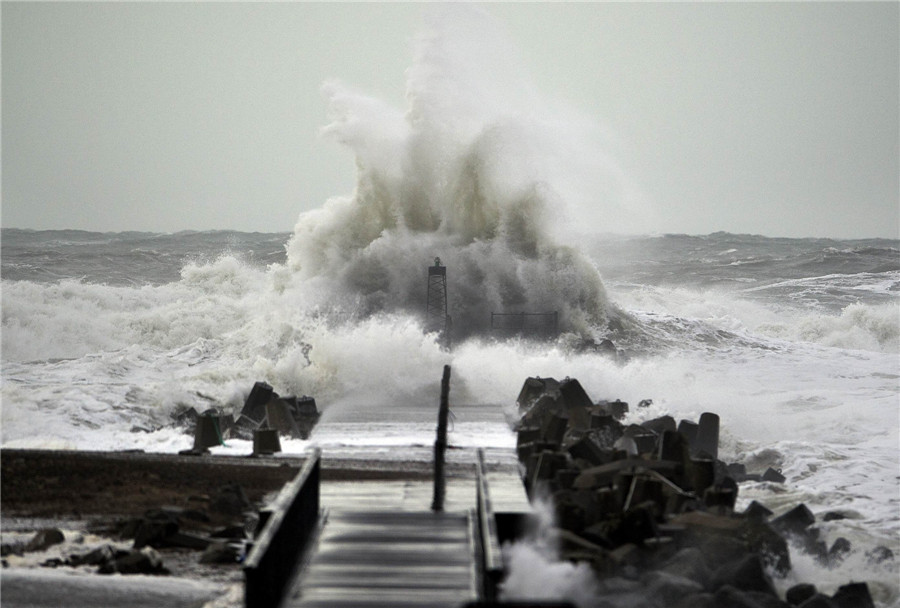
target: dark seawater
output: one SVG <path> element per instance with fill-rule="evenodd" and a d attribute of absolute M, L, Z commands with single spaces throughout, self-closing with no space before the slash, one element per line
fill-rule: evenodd
<path fill-rule="evenodd" d="M 771 238 L 755 235 L 739 235 L 721 232 L 702 236 L 672 234 L 648 236 L 591 235 L 582 237 L 580 245 L 589 254 L 605 281 L 625 284 L 704 289 L 724 287 L 750 294 L 759 292 L 768 297 L 787 296 L 809 286 L 808 295 L 827 307 L 844 306 L 859 297 L 870 303 L 891 301 L 900 288 L 896 275 L 900 270 L 900 239 L 841 240 L 814 238 Z M 0 237 L 0 277 L 4 280 L 51 282 L 68 279 L 107 285 L 157 285 L 180 280 L 183 267 L 189 263 L 208 263 L 228 254 L 251 266 L 263 268 L 271 264 L 284 264 L 290 233 L 250 233 L 234 231 L 181 232 L 172 234 L 137 232 L 102 233 L 70 230 L 39 231 L 3 228 Z M 880 286 L 854 296 L 844 292 L 849 277 L 861 284 Z M 815 281 L 831 282 L 827 289 L 816 290 L 811 287 Z"/>
<path fill-rule="evenodd" d="M 458 341 L 448 353 L 423 329 L 419 303 L 424 293 L 427 244 L 385 233 L 393 249 L 361 248 L 368 254 L 317 257 L 327 248 L 311 247 L 300 222 L 295 233 L 188 232 L 172 234 L 2 230 L 2 446 L 12 448 L 177 451 L 191 446 L 191 436 L 171 424 L 171 414 L 187 407 L 238 410 L 254 381 L 266 380 L 281 394 L 314 394 L 325 415 L 309 441 L 283 440 L 285 453 L 300 453 L 313 445 L 343 457 L 374 450 L 386 458 L 428 460 L 434 431 L 433 400 L 443 364 L 453 365 L 453 400 L 478 407 L 458 407 L 450 439 L 458 457 L 479 446 L 496 455 L 511 453 L 516 441 L 502 418 L 527 376 L 577 377 L 593 399 L 654 400 L 651 407 L 633 411 L 631 422 L 666 414 L 695 420 L 703 410 L 720 413 L 723 433 L 720 455 L 756 470 L 775 465 L 789 479 L 784 489 L 760 483 L 741 486 L 741 501 L 759 500 L 777 512 L 802 501 L 816 513 L 839 508 L 848 518 L 828 525 L 828 540 L 844 535 L 860 548 L 837 569 L 828 570 L 797 552 L 793 559 L 796 581 L 815 581 L 828 592 L 850 580 L 868 580 L 880 608 L 900 602 L 896 562 L 873 570 L 863 552 L 883 543 L 900 555 L 897 436 L 900 431 L 900 240 L 777 239 L 748 235 L 581 236 L 578 257 L 553 248 L 544 258 L 503 248 L 446 249 L 451 308 L 473 289 L 500 295 L 477 299 L 478 307 L 505 301 L 502 291 L 517 268 L 523 279 L 506 294 L 566 299 L 555 291 L 560 259 L 582 266 L 572 278 L 597 276 L 598 305 L 619 311 L 646 348 L 620 360 L 572 348 L 567 333 L 554 342 L 535 343 L 476 335 Z M 249 453 L 250 443 L 231 440 L 217 451 L 237 455 Z M 413 304 L 392 309 L 389 303 L 405 299 Z M 605 328 L 586 326 L 600 338 Z M 317 274 L 308 268 L 328 261 Z M 385 284 L 402 290 L 386 294 Z"/>
<path fill-rule="evenodd" d="M 73 230 L 38 231 L 3 228 L 0 237 L 0 277 L 4 280 L 25 280 L 39 282 L 51 282 L 63 279 L 75 279 L 91 283 L 114 285 L 157 285 L 179 280 L 182 268 L 190 262 L 203 263 L 231 253 L 249 264 L 260 266 L 285 262 L 285 246 L 290 233 L 265 234 L 229 231 L 181 232 L 170 234 L 139 232 L 102 233 Z"/>
<path fill-rule="evenodd" d="M 900 239 L 839 240 L 815 238 L 770 238 L 754 235 L 739 235 L 720 232 L 703 236 L 670 234 L 652 237 L 612 237 L 591 240 L 587 247 L 606 281 L 638 286 L 680 287 L 704 290 L 714 289 L 738 292 L 748 298 L 818 307 L 835 312 L 854 302 L 885 303 L 896 301 L 900 290 Z"/>

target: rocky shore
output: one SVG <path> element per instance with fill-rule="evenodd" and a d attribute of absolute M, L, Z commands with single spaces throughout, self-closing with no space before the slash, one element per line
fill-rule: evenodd
<path fill-rule="evenodd" d="M 818 524 L 844 516 L 838 511 L 815 514 L 801 503 L 776 515 L 758 502 L 736 511 L 740 483 L 758 481 L 784 485 L 785 479 L 778 470 L 748 471 L 744 464 L 719 459 L 719 417 L 710 411 L 691 421 L 663 416 L 628 425 L 630 405 L 622 401 L 592 401 L 576 379 L 528 378 L 518 397 L 517 452 L 524 485 L 532 502 L 551 505 L 560 560 L 589 567 L 597 582 L 592 604 L 604 608 L 866 608 L 875 606 L 867 582 L 850 580 L 826 595 L 811 580 L 785 588 L 774 583 L 792 571 L 791 551 L 804 551 L 825 568 L 838 566 L 851 551 L 862 552 L 873 566 L 895 560 L 887 546 L 855 547 L 844 537 L 827 544 Z M 56 606 L 62 596 L 72 606 L 92 606 L 118 587 L 132 589 L 105 606 L 138 606 L 128 594 L 139 588 L 149 605 L 231 607 L 241 605 L 242 562 L 274 495 L 302 468 L 303 458 L 284 455 L 211 456 L 207 449 L 227 434 L 273 427 L 279 412 L 286 414 L 282 432 L 298 434 L 297 420 L 305 415 L 291 398 L 282 398 L 258 384 L 233 427 L 219 412 L 190 415 L 197 430 L 194 448 L 182 454 L 166 454 L 5 450 L 0 453 L 2 505 L 2 581 L 5 605 Z M 336 460 L 325 457 L 321 473 L 323 482 L 391 482 L 426 485 L 433 475 L 432 462 L 366 459 Z M 471 478 L 471 464 L 447 462 L 448 477 Z M 138 575 L 138 587 L 108 574 Z M 51 577 L 53 571 L 83 574 L 77 587 L 74 577 Z"/>
<path fill-rule="evenodd" d="M 270 500 L 299 472 L 304 458 L 293 456 L 229 456 L 5 449 L 0 452 L 0 494 L 2 498 L 2 569 L 0 576 L 5 605 L 14 606 L 10 572 L 42 572 L 56 571 L 92 575 L 118 574 L 141 575 L 146 586 L 151 575 L 168 589 L 187 589 L 187 605 L 192 605 L 197 592 L 187 581 L 212 584 L 207 593 L 211 598 L 244 581 L 240 563 Z M 430 483 L 433 473 L 431 462 L 327 458 L 322 463 L 322 482 Z M 448 475 L 455 477 L 471 476 L 470 466 L 452 462 L 446 464 Z M 82 584 L 88 607 L 101 591 L 99 583 Z M 35 606 L 36 596 L 48 591 L 45 585 L 38 585 L 26 603 Z M 53 580 L 57 587 L 73 584 L 73 576 Z M 168 606 L 179 593 L 167 591 Z M 127 598 L 113 605 L 129 606 Z M 52 606 L 53 594 L 45 596 Z M 224 605 L 239 605 L 238 600 Z"/>
<path fill-rule="evenodd" d="M 789 544 L 815 556 L 825 567 L 837 565 L 852 548 L 848 539 L 838 538 L 829 547 L 820 536 L 815 515 L 801 503 L 779 516 L 755 501 L 741 512 L 734 511 L 741 481 L 785 482 L 785 478 L 774 469 L 749 474 L 742 463 L 726 463 L 718 459 L 719 418 L 706 412 L 696 421 L 660 417 L 637 424 L 623 424 L 630 405 L 621 401 L 592 401 L 576 379 L 528 378 L 519 393 L 518 455 L 524 471 L 524 482 L 532 500 L 549 501 L 554 512 L 561 559 L 589 564 L 598 579 L 598 605 L 661 606 L 676 608 L 875 608 L 866 582 L 849 581 L 830 596 L 819 592 L 814 581 L 793 586 L 780 598 L 772 578 L 785 576 L 791 569 Z M 887 546 L 867 548 L 867 557 L 873 565 L 895 557 Z M 824 514 L 824 519 L 842 517 L 836 512 Z"/>

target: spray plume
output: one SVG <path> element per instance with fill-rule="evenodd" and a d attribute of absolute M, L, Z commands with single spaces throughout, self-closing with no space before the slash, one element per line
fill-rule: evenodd
<path fill-rule="evenodd" d="M 489 326 L 489 312 L 559 312 L 561 329 L 591 335 L 606 326 L 611 312 L 599 274 L 593 264 L 576 248 L 562 245 L 566 226 L 582 201 L 603 202 L 621 181 L 621 174 L 602 153 L 590 155 L 580 120 L 572 122 L 551 113 L 540 100 L 501 29 L 485 12 L 469 6 L 452 6 L 430 13 L 416 43 L 413 65 L 407 72 L 407 107 L 405 113 L 334 80 L 323 85 L 331 121 L 321 132 L 351 149 L 356 161 L 357 179 L 353 194 L 331 198 L 322 208 L 301 214 L 288 247 L 288 267 L 296 278 L 329 294 L 333 302 L 351 301 L 356 311 L 366 315 L 384 311 L 424 311 L 425 267 L 437 256 L 447 265 L 450 279 L 449 306 L 457 336 L 481 333 Z"/>

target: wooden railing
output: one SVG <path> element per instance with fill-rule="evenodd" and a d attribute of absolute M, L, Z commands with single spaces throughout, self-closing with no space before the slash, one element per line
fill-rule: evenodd
<path fill-rule="evenodd" d="M 504 569 L 503 559 L 494 511 L 491 501 L 483 450 L 479 449 L 477 453 L 476 473 L 477 505 L 477 511 L 482 552 L 483 590 L 483 598 L 489 602 L 495 599 L 497 586 L 502 580 Z"/>
<path fill-rule="evenodd" d="M 268 515 L 244 564 L 245 586 L 245 608 L 273 608 L 279 605 L 290 583 L 293 579 L 299 562 L 314 531 L 318 528 L 319 510 L 320 450 L 315 449 L 294 479 L 284 486 L 277 498 L 260 516 Z"/>

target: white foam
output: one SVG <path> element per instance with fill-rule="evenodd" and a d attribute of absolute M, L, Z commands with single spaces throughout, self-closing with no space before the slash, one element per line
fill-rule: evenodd
<path fill-rule="evenodd" d="M 609 297 L 592 260 L 565 240 L 573 220 L 611 231 L 630 195 L 627 181 L 596 136 L 599 130 L 535 97 L 500 37 L 468 35 L 493 25 L 478 21 L 479 9 L 452 9 L 450 18 L 432 22 L 417 44 L 416 61 L 409 73 L 409 107 L 399 111 L 337 83 L 326 85 L 332 120 L 325 133 L 351 148 L 359 168 L 356 190 L 298 218 L 285 264 L 257 270 L 233 255 L 186 265 L 178 282 L 152 287 L 114 287 L 67 280 L 52 284 L 3 282 L 3 446 L 176 452 L 191 446 L 189 434 L 169 426 L 171 414 L 183 407 L 239 409 L 255 380 L 266 380 L 281 394 L 313 395 L 324 412 L 321 424 L 309 441 L 285 440 L 285 452 L 296 453 L 313 444 L 347 451 L 370 446 L 398 457 L 427 457 L 433 438 L 435 403 L 443 364 L 451 364 L 453 404 L 497 404 L 469 420 L 461 407 L 450 439 L 458 446 L 512 447 L 501 420 L 527 376 L 577 377 L 594 400 L 620 398 L 633 404 L 650 397 L 653 406 L 630 413 L 632 421 L 664 414 L 694 419 L 705 410 L 721 414 L 724 457 L 782 467 L 791 487 L 818 509 L 834 504 L 858 511 L 866 542 L 897 543 L 898 396 L 898 305 L 884 277 L 832 276 L 789 287 L 819 290 L 839 280 L 845 293 L 859 280 L 858 301 L 837 312 L 805 307 L 778 296 L 778 288 L 740 292 L 616 284 Z M 619 307 L 629 311 L 621 344 L 635 355 L 623 362 L 570 348 L 571 341 L 537 345 L 521 341 L 498 342 L 485 337 L 490 311 L 560 311 L 565 329 L 600 338 Z M 422 331 L 427 267 L 436 255 L 447 265 L 453 326 L 461 330 L 450 354 Z M 751 495 L 777 505 L 780 494 L 764 485 L 745 489 Z M 250 443 L 234 440 L 214 452 L 249 453 Z M 495 53 L 481 53 L 474 40 L 497 46 Z M 131 428 L 167 426 L 148 434 Z"/>

